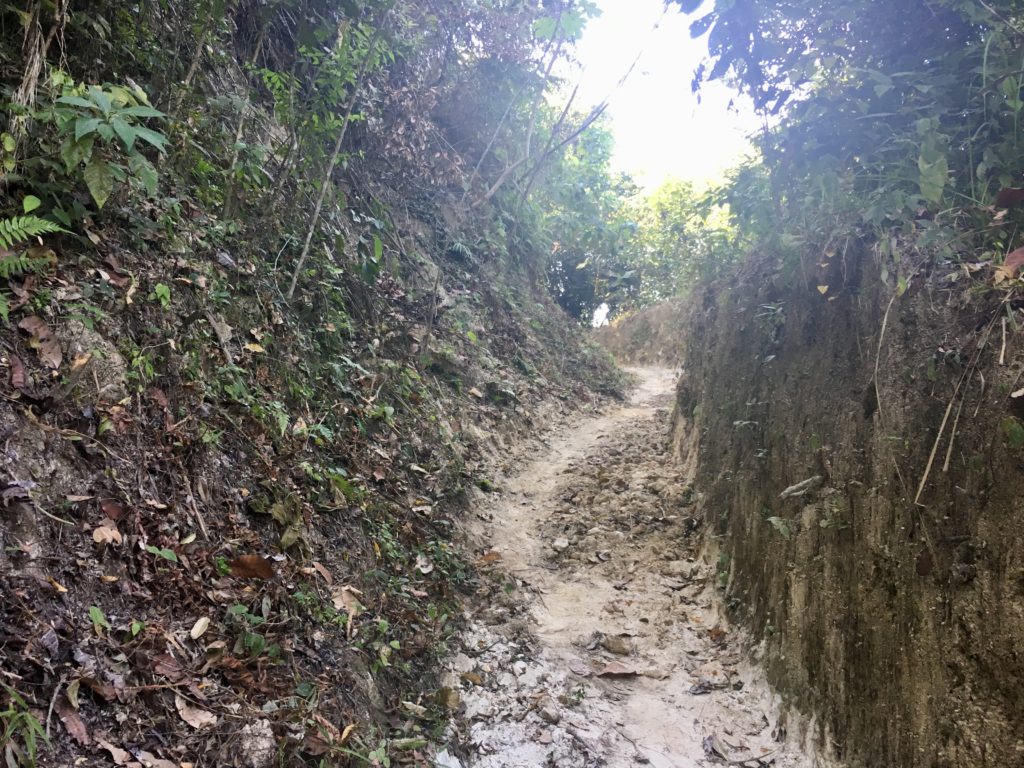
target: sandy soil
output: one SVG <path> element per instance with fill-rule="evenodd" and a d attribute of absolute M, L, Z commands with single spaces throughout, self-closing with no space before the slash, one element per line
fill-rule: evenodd
<path fill-rule="evenodd" d="M 695 519 L 688 481 L 673 462 L 666 438 L 674 377 L 663 369 L 635 370 L 640 382 L 629 403 L 565 424 L 518 462 L 518 472 L 498 481 L 499 492 L 482 499 L 470 533 L 490 580 L 470 610 L 470 627 L 445 679 L 451 705 L 461 711 L 451 735 L 452 748 L 437 757 L 438 766 L 461 765 L 453 753 L 461 751 L 470 765 L 494 768 L 537 766 L 630 766 L 643 763 L 661 768 L 720 765 L 799 767 L 822 765 L 802 743 L 811 729 L 792 713 L 784 717 L 742 633 L 727 623 L 715 587 L 715 556 Z"/>

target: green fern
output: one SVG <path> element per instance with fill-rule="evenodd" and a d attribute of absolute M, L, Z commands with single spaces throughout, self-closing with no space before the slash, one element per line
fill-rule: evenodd
<path fill-rule="evenodd" d="M 35 236 L 64 231 L 59 225 L 32 215 L 0 219 L 0 249 L 7 250 L 25 243 Z M 50 262 L 47 258 L 33 258 L 26 253 L 12 254 L 0 257 L 0 279 L 7 280 L 29 273 L 42 271 Z M 7 323 L 9 317 L 10 303 L 8 296 L 0 291 L 0 319 Z"/>
<path fill-rule="evenodd" d="M 17 244 L 21 244 L 36 236 L 63 231 L 59 225 L 32 215 L 0 219 L 0 247 L 7 249 L 11 248 Z"/>

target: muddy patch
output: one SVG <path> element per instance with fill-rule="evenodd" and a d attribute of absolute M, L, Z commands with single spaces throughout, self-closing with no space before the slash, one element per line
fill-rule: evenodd
<path fill-rule="evenodd" d="M 449 706 L 460 713 L 451 732 L 452 751 L 443 753 L 438 764 L 455 765 L 458 751 L 465 764 L 493 768 L 519 766 L 622 766 L 642 764 L 669 768 L 721 764 L 752 766 L 820 766 L 804 743 L 811 729 L 791 715 L 787 720 L 757 665 L 745 636 L 727 622 L 716 591 L 716 557 L 703 539 L 686 478 L 672 460 L 667 427 L 674 379 L 667 370 L 638 370 L 640 383 L 630 403 L 567 425 L 520 463 L 522 471 L 499 482 L 500 491 L 478 507 L 472 533 L 487 579 L 470 610 L 470 623 L 460 652 L 450 658 L 443 691 Z"/>

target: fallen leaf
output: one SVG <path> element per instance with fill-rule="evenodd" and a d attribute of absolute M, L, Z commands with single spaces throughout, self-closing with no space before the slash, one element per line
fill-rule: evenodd
<path fill-rule="evenodd" d="M 153 669 L 155 673 L 176 682 L 184 676 L 184 671 L 180 663 L 171 655 L 165 653 L 157 656 L 153 659 Z"/>
<path fill-rule="evenodd" d="M 332 575 L 328 569 L 318 561 L 313 561 L 311 564 L 314 569 L 320 574 L 328 585 L 333 585 L 334 580 Z"/>
<path fill-rule="evenodd" d="M 272 562 L 262 556 L 253 554 L 240 556 L 230 561 L 229 566 L 231 571 L 231 575 L 237 578 L 251 578 L 269 580 L 274 577 L 274 568 Z"/>
<path fill-rule="evenodd" d="M 91 534 L 94 541 L 99 544 L 110 544 L 119 545 L 123 542 L 123 537 L 112 520 L 109 520 L 96 527 Z"/>
<path fill-rule="evenodd" d="M 62 723 L 69 734 L 76 742 L 82 745 L 88 745 L 92 743 L 86 725 L 78 713 L 74 708 L 66 696 L 60 696 L 55 703 L 55 709 Z"/>
<path fill-rule="evenodd" d="M 79 370 L 89 363 L 92 359 L 92 353 L 86 353 L 81 355 L 77 355 L 72 361 L 71 370 L 73 373 Z"/>
<path fill-rule="evenodd" d="M 1003 264 L 996 268 L 993 279 L 995 284 L 999 284 L 1006 280 L 1015 278 L 1018 271 L 1024 264 L 1024 247 L 1011 251 L 1006 257 Z"/>
<path fill-rule="evenodd" d="M 175 694 L 175 706 L 179 714 L 184 721 L 197 730 L 214 726 L 218 723 L 218 717 L 211 712 L 191 706 L 182 696 Z"/>
<path fill-rule="evenodd" d="M 12 354 L 9 359 L 10 373 L 10 384 L 14 389 L 23 390 L 27 385 L 27 374 L 23 363 L 17 356 Z"/>
<path fill-rule="evenodd" d="M 473 672 L 466 672 L 461 674 L 461 679 L 474 685 L 479 686 L 483 686 L 483 680 L 480 674 Z"/>
<path fill-rule="evenodd" d="M 469 394 L 479 399 L 483 399 L 484 395 L 479 389 L 473 387 L 468 390 Z"/>
<path fill-rule="evenodd" d="M 602 670 L 596 674 L 602 677 L 631 677 L 636 676 L 640 673 L 634 668 L 617 661 L 613 661 L 606 664 Z"/>
<path fill-rule="evenodd" d="M 53 588 L 59 593 L 67 593 L 68 589 L 64 586 L 51 577 L 48 577 L 48 581 Z"/>
<path fill-rule="evenodd" d="M 487 552 L 479 558 L 478 565 L 491 565 L 501 561 L 502 559 L 502 554 L 496 550 L 492 550 Z"/>
<path fill-rule="evenodd" d="M 112 520 L 118 520 L 124 515 L 124 508 L 116 499 L 102 499 L 100 502 L 100 506 L 105 515 Z"/>
<path fill-rule="evenodd" d="M 345 610 L 352 614 L 357 615 L 362 612 L 363 606 L 357 597 L 363 593 L 356 588 L 346 585 L 339 588 L 332 590 L 332 603 L 336 610 Z"/>
<path fill-rule="evenodd" d="M 106 741 L 102 740 L 97 740 L 97 746 L 110 753 L 111 758 L 116 765 L 125 765 L 133 761 L 133 758 L 129 752 Z"/>
<path fill-rule="evenodd" d="M 180 768 L 177 764 L 169 760 L 162 759 L 157 757 L 148 751 L 141 750 L 135 755 L 145 768 Z"/>
<path fill-rule="evenodd" d="M 200 617 L 195 623 L 190 631 L 190 635 L 191 639 L 196 640 L 198 639 L 206 632 L 210 625 L 210 619 L 207 617 Z"/>
<path fill-rule="evenodd" d="M 265 353 L 265 348 L 259 344 L 255 343 L 247 343 L 243 345 L 243 349 L 253 353 Z"/>
<path fill-rule="evenodd" d="M 823 295 L 827 294 L 829 287 L 828 285 L 818 285 L 817 288 L 818 292 Z"/>
<path fill-rule="evenodd" d="M 28 345 L 36 350 L 42 362 L 49 367 L 55 370 L 59 368 L 63 358 L 63 354 L 59 343 L 54 336 L 52 331 L 45 321 L 35 315 L 26 317 L 19 322 L 18 327 L 30 335 Z"/>

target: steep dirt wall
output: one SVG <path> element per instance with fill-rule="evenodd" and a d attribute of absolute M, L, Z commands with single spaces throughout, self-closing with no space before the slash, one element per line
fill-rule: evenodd
<path fill-rule="evenodd" d="M 1021 315 L 1014 302 L 1000 308 L 1004 294 L 979 296 L 949 269 L 918 279 L 887 309 L 893 292 L 878 281 L 879 268 L 870 257 L 851 256 L 797 287 L 782 286 L 757 266 L 729 290 L 709 290 L 695 299 L 689 322 L 675 418 L 677 450 L 697 466 L 695 483 L 705 515 L 720 536 L 719 580 L 735 609 L 764 641 L 771 680 L 790 700 L 819 714 L 827 746 L 850 766 L 1010 766 L 1024 763 L 1024 516 L 1023 398 L 1011 398 L 1024 370 L 1024 339 L 1008 325 L 1005 338 L 1000 318 Z M 948 408 L 948 418 L 918 505 L 914 500 Z M 807 480 L 808 490 L 786 490 Z M 815 285 L 830 285 L 823 296 Z"/>
<path fill-rule="evenodd" d="M 679 364 L 683 351 L 683 341 L 680 331 L 686 317 L 687 305 L 683 299 L 675 299 L 629 314 L 595 331 L 595 339 L 619 361 L 626 364 L 653 365 L 673 367 Z"/>

